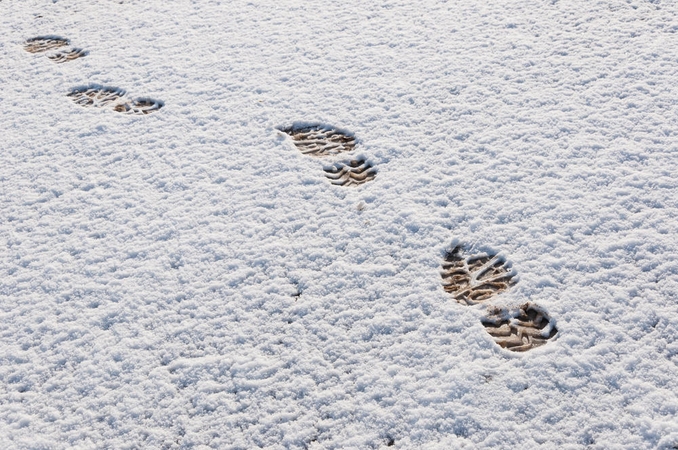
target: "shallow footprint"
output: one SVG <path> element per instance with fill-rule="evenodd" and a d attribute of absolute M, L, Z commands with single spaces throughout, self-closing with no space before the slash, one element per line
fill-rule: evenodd
<path fill-rule="evenodd" d="M 49 59 L 57 63 L 62 63 L 83 57 L 87 55 L 87 53 L 85 50 L 77 48 L 73 48 L 68 50 L 60 51 L 54 54 L 48 55 L 47 56 Z"/>
<path fill-rule="evenodd" d="M 442 264 L 442 270 L 443 286 L 445 291 L 451 293 L 458 302 L 470 305 L 481 303 L 508 289 L 514 283 L 513 278 L 515 274 L 510 268 L 509 264 L 501 257 L 494 254 L 487 253 L 464 256 L 462 246 L 457 246 L 448 254 Z"/>
<path fill-rule="evenodd" d="M 136 115 L 144 115 L 152 113 L 162 108 L 163 104 L 162 102 L 150 99 L 139 99 L 120 104 L 115 106 L 114 111 L 122 113 Z"/>
<path fill-rule="evenodd" d="M 117 102 L 125 95 L 125 91 L 119 88 L 99 86 L 88 86 L 90 87 L 76 88 L 66 95 L 69 97 L 77 104 L 84 107 L 103 107 Z"/>
<path fill-rule="evenodd" d="M 67 39 L 56 37 L 37 37 L 30 39 L 26 40 L 24 44 L 24 48 L 27 52 L 34 53 L 42 53 L 51 50 L 69 45 L 69 40 Z"/>
<path fill-rule="evenodd" d="M 531 303 L 527 303 L 513 310 L 498 308 L 493 308 L 488 316 L 481 319 L 481 323 L 485 326 L 487 332 L 493 337 L 495 342 L 503 348 L 516 352 L 522 352 L 545 344 L 558 333 L 555 323 L 541 307 Z"/>
<path fill-rule="evenodd" d="M 316 125 L 310 126 L 295 126 L 279 130 L 291 136 L 295 145 L 300 152 L 304 154 L 319 157 L 337 154 L 350 151 L 354 149 L 356 142 L 355 137 L 339 131 L 333 127 Z"/>
<path fill-rule="evenodd" d="M 326 176 L 333 185 L 348 186 L 357 186 L 372 180 L 376 177 L 376 170 L 367 162 L 363 159 L 358 159 L 345 163 L 337 163 L 331 167 L 324 169 Z"/>

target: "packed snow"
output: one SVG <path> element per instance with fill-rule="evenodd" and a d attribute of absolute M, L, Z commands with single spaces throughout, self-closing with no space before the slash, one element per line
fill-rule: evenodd
<path fill-rule="evenodd" d="M 347 1 L 175 0 L 1 0 L 0 15 L 0 449 L 10 449 L 677 449 L 678 443 L 678 3 L 667 0 L 419 0 Z M 444 289 L 441 269 L 446 256 L 458 246 L 471 254 L 496 254 L 514 274 L 510 287 L 478 304 L 462 304 Z M 492 309 L 515 308 L 530 302 L 546 312 L 558 333 L 539 347 L 519 353 L 499 347 L 482 322 Z M 337 128 L 355 137 L 355 149 L 323 158 L 302 153 L 284 130 L 305 125 Z M 377 176 L 358 186 L 334 185 L 326 175 L 351 159 L 372 166 Z M 36 36 L 68 40 L 67 54 L 32 53 L 23 47 Z M 116 105 L 76 103 L 72 97 L 89 89 L 113 89 Z"/>

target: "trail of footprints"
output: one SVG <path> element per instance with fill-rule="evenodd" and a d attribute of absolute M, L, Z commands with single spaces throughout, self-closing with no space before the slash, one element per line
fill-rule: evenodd
<path fill-rule="evenodd" d="M 515 273 L 503 257 L 491 253 L 468 254 L 462 246 L 457 246 L 447 254 L 442 263 L 443 288 L 457 301 L 465 305 L 474 305 L 487 303 L 500 293 L 509 289 L 514 283 Z M 497 344 L 510 351 L 521 352 L 543 345 L 557 334 L 555 324 L 544 309 L 532 303 L 527 303 L 514 309 L 492 307 L 481 322 Z M 353 151 L 356 146 L 356 138 L 349 133 L 324 125 L 305 125 L 278 129 L 290 137 L 297 149 L 304 155 L 319 158 L 334 158 Z M 130 99 L 122 89 L 97 85 L 90 85 L 73 89 L 66 95 L 76 104 L 83 107 L 108 108 L 119 113 L 135 115 L 146 115 L 159 110 L 163 106 L 162 102 L 147 98 Z M 336 161 L 324 167 L 325 174 L 331 184 L 341 186 L 358 186 L 376 179 L 376 169 L 362 157 Z M 29 39 L 24 44 L 24 48 L 28 53 L 43 54 L 56 63 L 64 63 L 88 55 L 85 50 L 70 46 L 70 41 L 64 38 L 48 36 Z"/>
<path fill-rule="evenodd" d="M 465 305 L 474 305 L 489 302 L 498 294 L 510 288 L 514 283 L 515 273 L 503 257 L 492 253 L 466 254 L 462 246 L 457 246 L 447 254 L 443 261 L 441 274 L 444 290 L 452 295 L 455 300 Z M 488 315 L 480 321 L 497 344 L 510 351 L 523 352 L 545 344 L 557 334 L 555 323 L 543 308 L 531 303 L 527 303 L 517 308 L 491 308 Z"/>
<path fill-rule="evenodd" d="M 94 85 L 72 89 L 67 95 L 75 104 L 85 107 L 93 107 L 97 108 L 108 107 L 115 112 L 132 115 L 146 115 L 157 111 L 163 106 L 163 102 L 147 98 L 129 99 L 123 89 Z M 26 40 L 23 49 L 32 54 L 45 54 L 47 58 L 57 63 L 65 63 L 86 56 L 88 52 L 80 48 L 72 47 L 68 39 L 55 36 L 41 36 Z"/>
<path fill-rule="evenodd" d="M 295 146 L 302 154 L 319 158 L 329 158 L 353 151 L 356 145 L 356 140 L 354 136 L 329 126 L 317 125 L 309 126 L 294 126 L 287 128 L 279 128 L 280 131 L 290 136 Z M 323 168 L 326 176 L 332 185 L 345 186 L 358 186 L 373 180 L 376 176 L 376 169 L 362 157 L 348 160 L 338 161 Z"/>

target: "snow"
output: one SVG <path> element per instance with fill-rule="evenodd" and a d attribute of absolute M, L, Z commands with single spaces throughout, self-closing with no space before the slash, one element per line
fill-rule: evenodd
<path fill-rule="evenodd" d="M 670 449 L 678 447 L 678 158 L 678 43 L 678 4 L 665 0 L 621 0 L 311 1 L 5 0 L 0 2 L 0 331 L 0 444 L 6 449 L 124 449 L 379 448 Z M 445 253 L 459 244 L 476 252 L 499 252 L 517 273 L 517 283 L 485 305 L 463 306 L 443 290 L 440 272 Z M 480 321 L 490 307 L 515 307 L 528 301 L 548 311 L 559 331 L 546 345 L 514 354 L 497 346 Z M 355 151 L 326 160 L 301 154 L 282 129 L 299 123 L 324 124 L 351 132 L 358 138 Z M 124 115 L 107 108 L 83 108 L 66 97 L 73 88 L 94 85 L 121 88 L 131 97 L 163 101 L 162 109 L 145 116 Z M 322 168 L 347 158 L 365 158 L 377 171 L 376 179 L 358 187 L 331 186 Z M 25 40 L 38 36 L 62 36 L 88 55 L 62 64 L 23 50 Z"/>

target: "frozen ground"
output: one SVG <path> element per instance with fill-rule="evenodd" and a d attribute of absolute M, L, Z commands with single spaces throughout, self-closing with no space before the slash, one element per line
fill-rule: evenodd
<path fill-rule="evenodd" d="M 0 441 L 2 449 L 323 449 L 327 448 L 678 449 L 678 3 L 666 0 L 595 0 L 319 1 L 1 0 L 0 9 Z M 480 322 L 488 307 L 461 305 L 442 289 L 440 271 L 445 252 L 459 243 L 478 251 L 499 251 L 517 272 L 517 283 L 490 303 L 495 306 L 538 303 L 556 320 L 559 334 L 545 346 L 520 354 L 498 348 Z M 330 186 L 320 159 L 302 155 L 279 129 L 297 122 L 329 124 L 351 131 L 359 140 L 353 155 L 363 156 L 379 171 L 375 180 L 358 187 Z M 93 83 L 125 89 L 131 97 L 148 96 L 165 102 L 161 111 L 141 117 L 77 106 L 65 95 L 73 88 Z M 90 54 L 62 65 L 22 50 L 25 39 L 43 35 L 63 36 Z"/>

